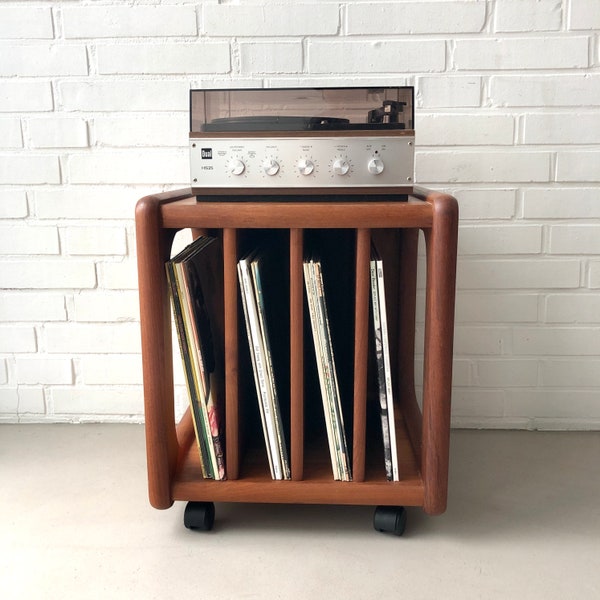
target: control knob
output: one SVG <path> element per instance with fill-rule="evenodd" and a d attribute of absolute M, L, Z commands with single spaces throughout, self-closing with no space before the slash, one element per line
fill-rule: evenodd
<path fill-rule="evenodd" d="M 240 159 L 233 159 L 228 165 L 229 172 L 233 175 L 238 176 L 244 173 L 246 167 L 244 162 Z"/>
<path fill-rule="evenodd" d="M 347 175 L 350 169 L 350 163 L 345 159 L 336 159 L 333 164 L 333 170 L 336 175 Z"/>
<path fill-rule="evenodd" d="M 275 176 L 279 172 L 280 166 L 276 160 L 272 159 L 267 159 L 261 164 L 265 174 L 269 176 Z"/>
<path fill-rule="evenodd" d="M 303 175 L 307 176 L 313 173 L 315 165 L 311 160 L 307 159 L 300 159 L 297 164 L 298 171 Z"/>
<path fill-rule="evenodd" d="M 384 164 L 382 160 L 378 158 L 372 158 L 369 162 L 367 167 L 369 172 L 374 175 L 378 175 L 382 173 L 384 169 Z"/>

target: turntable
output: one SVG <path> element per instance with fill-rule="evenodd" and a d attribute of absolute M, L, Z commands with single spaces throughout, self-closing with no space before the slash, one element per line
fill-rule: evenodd
<path fill-rule="evenodd" d="M 190 157 L 192 188 L 195 193 L 210 194 L 337 194 L 408 194 L 412 192 L 414 164 L 414 92 L 413 87 L 353 88 L 190 90 Z"/>

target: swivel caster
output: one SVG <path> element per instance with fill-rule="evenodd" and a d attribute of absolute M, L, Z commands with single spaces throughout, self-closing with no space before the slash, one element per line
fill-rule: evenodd
<path fill-rule="evenodd" d="M 402 536 L 405 530 L 407 518 L 407 512 L 404 507 L 386 506 L 378 506 L 374 511 L 373 526 L 377 531 L 391 533 L 398 536 Z"/>
<path fill-rule="evenodd" d="M 208 531 L 212 530 L 214 524 L 215 514 L 215 508 L 213 502 L 188 502 L 184 512 L 184 523 L 185 527 L 191 530 Z"/>

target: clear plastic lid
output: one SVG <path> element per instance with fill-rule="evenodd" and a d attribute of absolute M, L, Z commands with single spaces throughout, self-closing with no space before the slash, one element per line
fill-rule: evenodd
<path fill-rule="evenodd" d="M 396 87 L 257 89 L 215 90 L 190 90 L 190 132 L 304 131 L 311 130 L 317 131 L 414 129 L 414 87 Z"/>

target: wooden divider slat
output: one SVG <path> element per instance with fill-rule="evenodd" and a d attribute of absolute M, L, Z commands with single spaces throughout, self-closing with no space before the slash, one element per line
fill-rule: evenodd
<path fill-rule="evenodd" d="M 293 480 L 302 480 L 304 473 L 304 381 L 303 340 L 303 229 L 290 229 L 290 373 L 291 457 L 291 475 Z"/>
<path fill-rule="evenodd" d="M 366 434 L 366 406 L 368 350 L 369 315 L 370 269 L 370 229 L 358 229 L 356 236 L 356 266 L 355 301 L 354 378 L 353 461 L 353 480 L 359 482 L 364 481 L 365 476 Z"/>
<path fill-rule="evenodd" d="M 223 269 L 224 293 L 225 365 L 226 415 L 226 468 L 227 478 L 231 480 L 239 479 L 240 462 L 239 383 L 239 362 L 237 280 L 237 230 L 229 228 L 223 230 Z"/>

